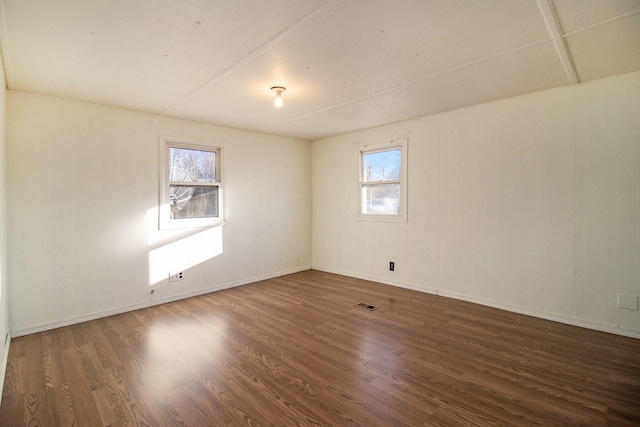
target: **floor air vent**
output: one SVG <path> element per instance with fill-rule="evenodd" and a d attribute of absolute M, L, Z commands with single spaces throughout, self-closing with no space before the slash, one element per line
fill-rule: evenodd
<path fill-rule="evenodd" d="M 364 303 L 359 303 L 355 305 L 358 307 L 363 308 L 370 311 L 376 310 L 378 307 Z"/>

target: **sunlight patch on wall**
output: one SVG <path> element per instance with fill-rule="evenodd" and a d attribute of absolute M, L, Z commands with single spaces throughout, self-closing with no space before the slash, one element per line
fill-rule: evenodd
<path fill-rule="evenodd" d="M 154 207 L 147 210 L 146 216 L 147 228 L 147 243 L 151 246 L 174 239 L 178 232 L 168 232 L 164 230 L 161 231 L 159 228 L 159 207 Z M 167 205 L 163 205 L 162 209 L 167 208 Z"/>
<path fill-rule="evenodd" d="M 219 255 L 223 252 L 222 226 L 216 227 L 208 228 L 198 233 L 180 239 L 149 251 L 149 286 L 168 280 L 168 275 L 184 271 Z"/>

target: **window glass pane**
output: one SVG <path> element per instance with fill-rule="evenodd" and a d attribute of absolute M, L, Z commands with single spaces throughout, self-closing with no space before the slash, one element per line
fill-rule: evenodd
<path fill-rule="evenodd" d="M 363 182 L 374 182 L 394 180 L 400 180 L 401 174 L 401 149 L 394 149 L 386 151 L 369 153 L 363 153 L 363 176 L 362 178 Z"/>
<path fill-rule="evenodd" d="M 216 186 L 194 186 L 170 185 L 170 219 L 211 218 L 216 218 L 219 216 L 218 201 L 218 194 L 219 188 Z"/>
<path fill-rule="evenodd" d="M 169 175 L 169 180 L 173 182 L 216 182 L 217 171 L 216 166 L 216 157 L 217 153 L 214 151 L 208 151 L 170 147 L 170 154 L 169 164 L 170 168 Z"/>
<path fill-rule="evenodd" d="M 383 215 L 400 215 L 400 184 L 378 184 L 376 185 L 366 185 L 362 187 L 362 214 Z"/>

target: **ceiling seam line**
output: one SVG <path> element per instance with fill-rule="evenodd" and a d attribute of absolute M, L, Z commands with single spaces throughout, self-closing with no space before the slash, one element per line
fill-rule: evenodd
<path fill-rule="evenodd" d="M 332 106 L 310 113 L 282 122 L 267 127 L 267 129 L 272 128 L 286 124 L 318 114 L 377 96 L 433 78 L 442 75 L 497 58 L 506 55 L 540 45 L 552 41 L 552 38 L 548 38 L 527 45 L 505 51 L 457 66 L 425 76 L 416 79 L 409 82 L 397 85 L 371 94 L 366 95 L 356 99 Z"/>
<path fill-rule="evenodd" d="M 181 103 L 205 90 L 233 70 L 238 69 L 251 60 L 267 51 L 289 35 L 299 27 L 327 11 L 343 1 L 344 0 L 334 0 L 313 12 L 291 26 L 282 31 L 270 40 L 262 45 L 240 60 L 192 92 L 177 101 L 159 113 L 157 115 L 164 115 Z"/>
<path fill-rule="evenodd" d="M 635 14 L 640 13 L 640 9 L 636 10 L 614 17 L 610 18 L 606 20 L 595 23 L 582 28 L 577 29 L 570 32 L 564 33 L 561 36 L 566 37 L 580 33 L 593 28 L 613 22 L 627 17 Z"/>
<path fill-rule="evenodd" d="M 551 34 L 556 51 L 569 79 L 573 85 L 579 84 L 580 80 L 578 75 L 569 50 L 565 42 L 554 6 L 552 0 L 537 0 L 538 5 L 548 30 Z"/>

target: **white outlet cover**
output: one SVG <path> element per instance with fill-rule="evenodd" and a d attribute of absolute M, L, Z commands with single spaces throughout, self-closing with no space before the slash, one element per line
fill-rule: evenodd
<path fill-rule="evenodd" d="M 638 295 L 631 295 L 617 294 L 617 307 L 619 308 L 631 310 L 638 311 Z"/>
<path fill-rule="evenodd" d="M 184 278 L 183 276 L 183 272 L 179 272 L 174 274 L 169 273 L 169 282 L 173 282 L 182 280 Z"/>

